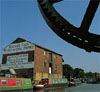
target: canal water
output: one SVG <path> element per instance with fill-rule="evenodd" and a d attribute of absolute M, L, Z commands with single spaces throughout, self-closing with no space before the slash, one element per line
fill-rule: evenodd
<path fill-rule="evenodd" d="M 64 88 L 52 89 L 45 90 L 37 91 L 22 91 L 25 92 L 100 92 L 100 84 L 87 84 L 83 83 L 85 84 L 81 84 L 77 86 L 73 87 Z M 11 91 L 14 92 L 16 91 Z"/>

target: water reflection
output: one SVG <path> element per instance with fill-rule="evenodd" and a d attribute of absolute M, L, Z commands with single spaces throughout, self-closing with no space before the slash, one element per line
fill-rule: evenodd
<path fill-rule="evenodd" d="M 65 88 L 51 89 L 45 90 L 35 91 L 31 90 L 27 91 L 6 91 L 9 92 L 100 92 L 100 84 L 81 84 L 81 85 L 73 87 Z M 1 91 L 0 90 L 0 92 L 1 92 Z"/>
<path fill-rule="evenodd" d="M 64 89 L 64 88 L 59 89 L 61 88 L 57 89 L 55 89 L 51 90 L 53 89 L 45 90 L 43 91 L 45 92 L 65 92 Z"/>
<path fill-rule="evenodd" d="M 100 84 L 80 84 L 80 85 L 73 87 L 65 88 L 51 89 L 38 91 L 36 92 L 100 92 Z M 34 90 L 34 92 L 35 92 L 35 91 Z"/>
<path fill-rule="evenodd" d="M 59 88 L 57 89 L 50 89 L 37 91 L 32 91 L 35 92 L 65 92 L 64 88 Z"/>

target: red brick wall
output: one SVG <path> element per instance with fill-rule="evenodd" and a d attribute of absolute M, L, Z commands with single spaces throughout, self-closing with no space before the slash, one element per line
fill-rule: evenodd
<path fill-rule="evenodd" d="M 62 56 L 56 54 L 53 54 L 53 73 L 56 74 L 61 74 L 62 76 Z M 57 66 L 57 70 L 55 70 L 55 63 Z M 54 58 L 54 55 L 56 55 L 57 58 Z"/>
<path fill-rule="evenodd" d="M 35 65 L 34 68 L 34 72 L 44 72 L 48 73 L 49 70 L 48 69 L 49 65 L 48 60 L 48 52 L 46 56 L 44 56 L 44 49 L 40 48 L 36 46 L 35 48 L 34 55 L 34 62 L 35 60 L 34 65 Z M 44 68 L 44 62 L 48 63 L 47 64 L 47 68 Z"/>
<path fill-rule="evenodd" d="M 39 72 L 43 73 L 41 72 L 45 73 L 49 73 L 49 55 L 50 51 L 48 51 L 44 49 L 37 46 L 35 46 L 34 57 L 34 73 Z M 53 68 L 53 73 L 55 74 L 62 75 L 62 56 L 59 55 L 51 52 L 53 54 L 52 55 L 53 64 L 52 62 Z M 48 63 L 46 64 L 47 66 L 48 67 L 44 68 L 44 62 Z M 44 51 L 46 51 L 47 52 L 46 56 L 44 56 Z M 55 70 L 55 63 L 57 66 L 57 70 Z M 57 58 L 55 58 L 55 56 L 56 54 Z"/>

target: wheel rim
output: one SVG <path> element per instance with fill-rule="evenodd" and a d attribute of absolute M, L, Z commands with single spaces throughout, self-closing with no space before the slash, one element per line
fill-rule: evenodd
<path fill-rule="evenodd" d="M 73 45 L 78 47 L 84 49 L 89 52 L 93 51 L 96 52 L 100 52 L 100 35 L 94 34 L 89 32 L 89 28 L 93 19 L 93 18 L 95 15 L 95 13 L 99 5 L 99 0 L 90 0 L 90 2 L 88 6 L 87 10 L 85 14 L 82 22 L 80 27 L 78 28 L 74 26 L 71 24 L 66 20 L 57 12 L 53 6 L 53 4 L 57 2 L 61 1 L 63 0 L 38 0 L 38 2 L 39 8 L 43 16 L 47 23 L 56 34 L 64 40 L 72 44 Z M 91 12 L 91 16 L 90 14 Z"/>

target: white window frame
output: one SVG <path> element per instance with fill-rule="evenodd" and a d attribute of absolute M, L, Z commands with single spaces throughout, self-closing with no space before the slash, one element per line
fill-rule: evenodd
<path fill-rule="evenodd" d="M 21 80 L 16 80 L 16 81 L 16 85 L 20 85 L 21 84 Z M 19 84 L 17 84 L 18 83 L 19 81 Z"/>
<path fill-rule="evenodd" d="M 3 85 L 7 85 L 7 80 L 3 79 L 1 81 L 2 86 Z M 6 82 L 6 84 L 3 84 L 3 82 Z"/>

